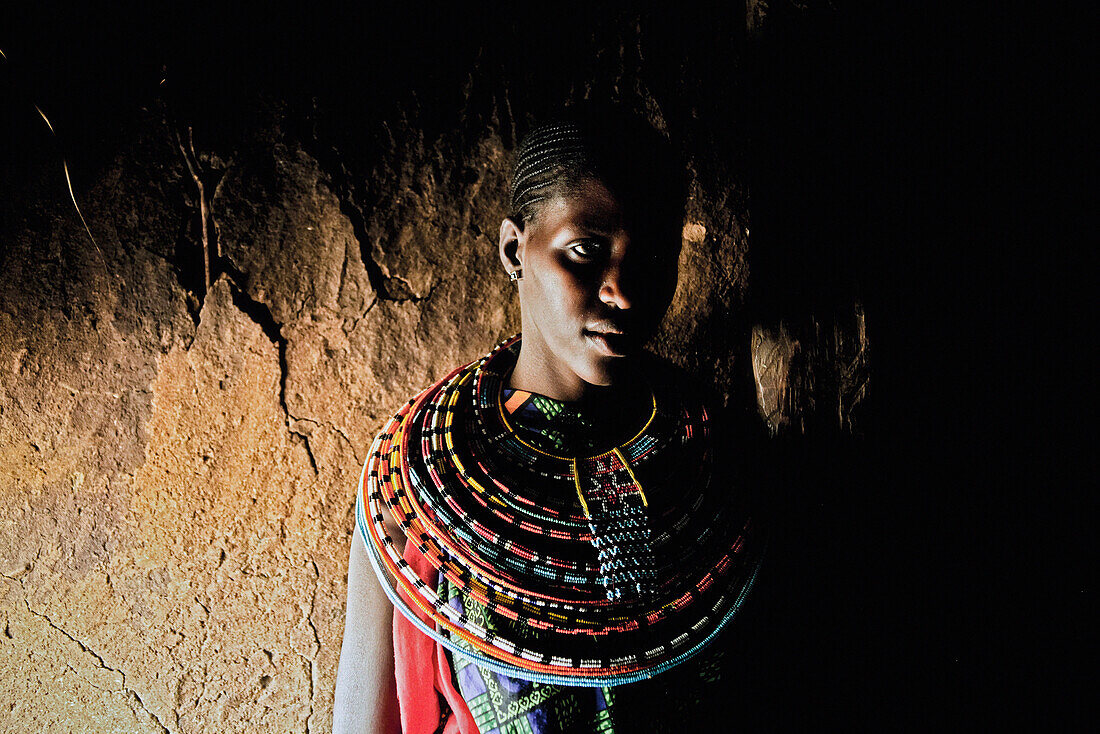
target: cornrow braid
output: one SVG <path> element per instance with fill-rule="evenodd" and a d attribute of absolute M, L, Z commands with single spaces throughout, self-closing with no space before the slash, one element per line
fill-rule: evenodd
<path fill-rule="evenodd" d="M 575 172 L 589 162 L 590 153 L 580 126 L 573 121 L 555 121 L 538 126 L 525 137 L 517 153 L 511 189 L 511 216 L 521 227 L 533 218 L 537 204 L 553 197 L 564 173 L 571 170 Z"/>
<path fill-rule="evenodd" d="M 536 217 L 546 202 L 559 195 L 568 196 L 584 179 L 598 179 L 616 194 L 646 210 L 682 207 L 685 193 L 684 168 L 669 140 L 661 135 L 644 119 L 617 105 L 583 102 L 536 126 L 524 136 L 516 154 L 510 193 L 510 218 L 522 229 Z"/>

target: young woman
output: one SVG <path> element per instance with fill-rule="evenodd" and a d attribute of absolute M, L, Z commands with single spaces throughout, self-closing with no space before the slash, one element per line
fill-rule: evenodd
<path fill-rule="evenodd" d="M 712 723 L 722 710 L 721 646 L 712 644 L 736 612 L 756 575 L 761 545 L 737 469 L 744 454 L 699 394 L 676 371 L 642 351 L 675 293 L 685 188 L 683 170 L 667 141 L 638 119 L 610 110 L 574 112 L 531 130 L 519 148 L 512 183 L 511 211 L 500 227 L 499 259 L 520 293 L 522 331 L 479 360 L 460 368 L 407 403 L 377 437 L 363 474 L 349 571 L 347 620 L 337 685 L 335 730 L 416 734 L 498 732 L 607 732 L 680 731 L 694 723 Z"/>

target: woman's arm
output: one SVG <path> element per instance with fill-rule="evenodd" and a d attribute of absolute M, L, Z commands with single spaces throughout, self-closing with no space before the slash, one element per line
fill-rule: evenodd
<path fill-rule="evenodd" d="M 393 608 L 375 576 L 367 556 L 367 550 L 359 532 L 354 532 L 350 551 L 345 629 L 336 684 L 333 727 L 334 734 L 395 734 L 401 731 L 395 679 L 392 631 Z"/>

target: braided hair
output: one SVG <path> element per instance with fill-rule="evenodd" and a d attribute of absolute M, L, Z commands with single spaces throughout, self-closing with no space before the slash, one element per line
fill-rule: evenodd
<path fill-rule="evenodd" d="M 599 180 L 618 196 L 644 208 L 656 207 L 660 211 L 671 209 L 681 216 L 686 190 L 685 170 L 670 142 L 644 120 L 619 108 L 584 103 L 532 128 L 523 139 L 516 153 L 510 192 L 510 217 L 521 230 L 537 217 L 543 206 L 558 196 L 569 196 L 587 179 Z"/>

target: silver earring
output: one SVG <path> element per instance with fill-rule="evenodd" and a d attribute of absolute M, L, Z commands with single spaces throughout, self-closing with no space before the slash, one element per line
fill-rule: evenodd
<path fill-rule="evenodd" d="M 518 269 L 513 271 L 509 272 L 509 278 L 511 282 L 515 282 L 522 279 L 522 269 Z"/>

